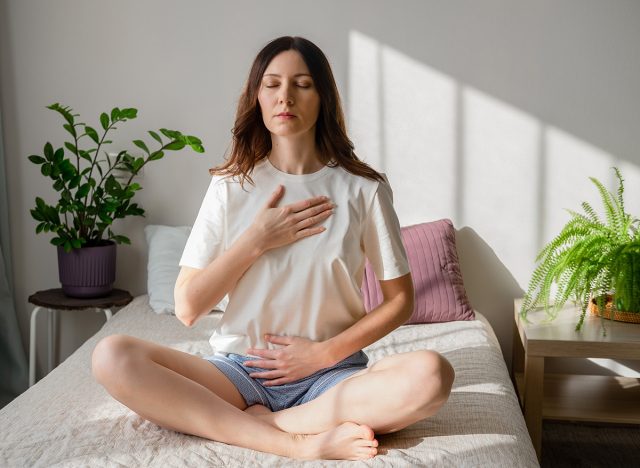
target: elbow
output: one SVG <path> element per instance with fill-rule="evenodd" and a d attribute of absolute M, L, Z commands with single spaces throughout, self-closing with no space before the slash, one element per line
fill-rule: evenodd
<path fill-rule="evenodd" d="M 186 301 L 176 293 L 174 293 L 175 313 L 176 318 L 187 327 L 192 327 L 196 320 L 196 316 L 187 301 Z"/>

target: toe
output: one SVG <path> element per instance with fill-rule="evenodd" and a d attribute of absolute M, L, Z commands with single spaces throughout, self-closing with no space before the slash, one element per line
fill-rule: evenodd
<path fill-rule="evenodd" d="M 370 441 L 373 440 L 375 435 L 373 430 L 369 427 L 365 425 L 361 425 L 362 433 L 362 437 L 365 439 Z"/>

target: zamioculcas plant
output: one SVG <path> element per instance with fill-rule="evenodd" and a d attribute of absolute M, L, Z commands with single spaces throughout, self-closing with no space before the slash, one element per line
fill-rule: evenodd
<path fill-rule="evenodd" d="M 588 202 L 583 202 L 584 214 L 566 210 L 573 216 L 557 236 L 541 250 L 536 259 L 536 263 L 540 262 L 533 274 L 521 307 L 520 316 L 525 320 L 528 311 L 536 307 L 543 306 L 549 320 L 553 320 L 569 298 L 580 305 L 582 310 L 575 330 L 581 329 L 589 302 L 593 297 L 600 310 L 604 309 L 607 295 L 613 296 L 613 310 L 640 314 L 640 220 L 624 212 L 623 194 L 624 188 L 620 171 L 614 167 L 619 183 L 617 196 L 607 190 L 597 179 L 590 177 L 600 193 L 605 211 L 606 223 L 602 222 Z M 557 284 L 557 291 L 552 306 L 549 301 L 553 282 Z"/>
<path fill-rule="evenodd" d="M 84 247 L 100 245 L 107 241 L 130 244 L 130 240 L 125 236 L 113 233 L 110 226 L 115 219 L 131 216 L 144 216 L 144 210 L 131 200 L 142 186 L 132 180 L 148 162 L 160 160 L 167 151 L 181 150 L 187 145 L 200 154 L 204 152 L 201 140 L 193 136 L 184 135 L 179 131 L 162 128 L 158 132 L 167 138 L 165 142 L 157 132 L 147 131 L 160 146 L 152 151 L 143 140 L 133 140 L 133 144 L 144 152 L 144 156 L 135 157 L 126 150 L 121 150 L 114 159 L 107 154 L 100 159 L 100 149 L 113 142 L 106 139 L 108 133 L 117 128 L 116 125 L 137 117 L 137 108 L 113 108 L 110 114 L 104 113 L 100 114 L 101 133 L 83 122 L 77 122 L 71 108 L 62 106 L 56 103 L 46 107 L 59 113 L 66 122 L 62 125 L 72 138 L 64 143 L 64 147 L 56 149 L 48 142 L 44 145 L 44 155 L 29 155 L 29 160 L 40 167 L 42 175 L 51 180 L 54 188 L 60 195 L 56 205 L 49 205 L 40 197 L 36 197 L 36 207 L 29 212 L 38 223 L 35 233 L 46 232 L 55 233 L 50 243 L 64 248 L 65 252 Z M 114 175 L 114 171 L 130 175 L 122 184 Z M 93 147 L 84 149 L 79 146 L 85 137 Z"/>

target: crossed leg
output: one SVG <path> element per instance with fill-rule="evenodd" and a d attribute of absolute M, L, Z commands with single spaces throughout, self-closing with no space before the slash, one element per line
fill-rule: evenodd
<path fill-rule="evenodd" d="M 350 421 L 328 431 L 313 435 L 287 433 L 244 411 L 246 403 L 232 382 L 212 364 L 197 356 L 127 335 L 111 335 L 101 340 L 94 349 L 92 356 L 92 372 L 94 377 L 117 400 L 144 418 L 164 428 L 229 444 L 298 459 L 337 459 L 360 460 L 375 456 L 377 443 L 372 428 Z"/>
<path fill-rule="evenodd" d="M 317 398 L 303 405 L 274 413 L 257 415 L 245 410 L 246 403 L 233 384 L 214 366 L 202 358 L 137 338 L 124 335 L 113 335 L 103 339 L 96 345 L 92 357 L 92 371 L 95 378 L 116 399 L 144 418 L 165 428 L 239 446 L 299 459 L 346 459 L 355 460 L 369 458 L 377 453 L 374 432 L 382 433 L 395 431 L 432 414 L 446 401 L 453 379 L 453 370 L 447 361 L 437 353 L 422 351 L 391 356 L 341 382 Z M 371 411 L 372 405 L 362 402 L 375 402 L 377 411 Z"/>
<path fill-rule="evenodd" d="M 378 435 L 397 431 L 420 420 L 435 414 L 448 398 L 455 376 L 452 366 L 442 355 L 432 351 L 420 350 L 385 357 L 370 367 L 358 372 L 331 388 L 314 400 L 301 405 L 275 412 L 261 405 L 253 405 L 245 410 L 283 431 L 292 433 L 317 434 L 334 428 L 347 421 L 356 421 L 369 427 Z"/>

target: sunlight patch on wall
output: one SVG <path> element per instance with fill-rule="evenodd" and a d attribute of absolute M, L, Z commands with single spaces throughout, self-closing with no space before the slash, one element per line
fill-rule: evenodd
<path fill-rule="evenodd" d="M 522 260 L 535 258 L 538 169 L 540 126 L 538 122 L 523 112 L 470 87 L 465 87 L 463 91 L 462 120 L 464 157 L 463 162 L 464 185 L 462 189 L 463 222 L 474 228 L 492 248 L 524 290 L 530 275 L 530 265 Z"/>
<path fill-rule="evenodd" d="M 588 176 L 594 176 L 615 193 L 616 181 L 612 166 L 618 165 L 625 180 L 626 212 L 640 217 L 640 167 L 617 158 L 507 103 L 476 89 L 360 32 L 351 30 L 349 34 L 349 70 L 347 116 L 349 133 L 356 147 L 357 155 L 388 176 L 394 191 L 394 203 L 402 225 L 406 225 L 450 217 L 458 231 L 468 225 L 488 244 L 522 289 L 526 290 L 535 266 L 535 257 L 544 245 L 557 235 L 570 218 L 564 208 L 582 212 L 581 201 L 587 201 L 603 216 L 599 194 Z"/>
<path fill-rule="evenodd" d="M 543 242 L 547 243 L 555 237 L 572 216 L 564 209 L 570 209 L 580 213 L 584 212 L 581 204 L 584 200 L 591 205 L 602 220 L 605 220 L 602 202 L 596 186 L 588 177 L 592 176 L 599 180 L 611 191 L 610 182 L 615 174 L 610 168 L 613 164 L 613 158 L 608 154 L 556 128 L 551 127 L 545 130 L 545 151 L 547 155 L 544 213 L 545 212 Z"/>
<path fill-rule="evenodd" d="M 455 196 L 455 83 L 448 77 L 412 59 L 392 48 L 383 45 L 353 30 L 350 37 L 349 124 L 358 155 L 377 169 L 386 173 L 393 188 L 396 207 L 401 223 L 405 225 L 446 217 L 454 218 Z"/>

